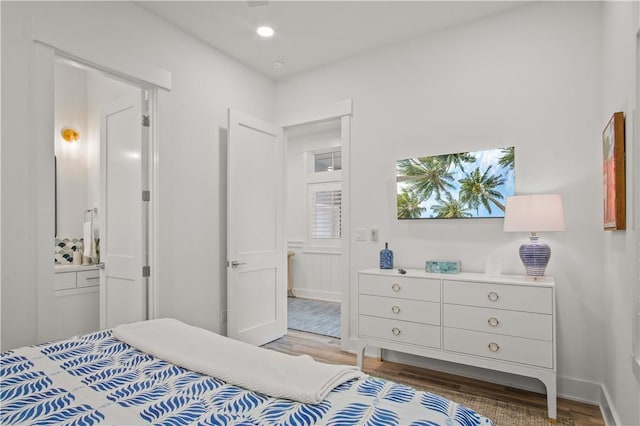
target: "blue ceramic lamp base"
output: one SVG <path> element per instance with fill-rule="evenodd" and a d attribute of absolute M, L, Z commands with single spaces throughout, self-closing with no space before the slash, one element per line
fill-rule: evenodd
<path fill-rule="evenodd" d="M 543 280 L 546 267 L 550 259 L 551 252 L 550 247 L 546 244 L 538 242 L 538 236 L 534 233 L 529 237 L 530 241 L 520 246 L 519 252 L 521 260 L 525 268 L 527 278 L 535 280 Z"/>

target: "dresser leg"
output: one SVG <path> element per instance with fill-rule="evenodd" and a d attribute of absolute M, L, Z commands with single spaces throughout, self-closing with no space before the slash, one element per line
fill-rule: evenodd
<path fill-rule="evenodd" d="M 557 413 L 557 400 L 556 377 L 556 373 L 544 373 L 539 375 L 539 379 L 543 382 L 546 388 L 547 394 L 548 415 L 550 423 L 556 423 Z"/>
<path fill-rule="evenodd" d="M 367 345 L 359 342 L 357 348 L 357 354 L 356 352 L 357 358 L 357 365 L 360 370 L 364 369 L 363 368 L 364 357 L 364 353 L 366 346 Z"/>

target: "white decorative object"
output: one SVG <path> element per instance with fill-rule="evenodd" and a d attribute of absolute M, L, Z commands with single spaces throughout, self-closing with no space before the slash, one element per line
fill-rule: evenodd
<path fill-rule="evenodd" d="M 492 276 L 500 276 L 502 273 L 502 263 L 500 258 L 490 256 L 487 260 L 485 266 L 485 275 Z"/>
<path fill-rule="evenodd" d="M 357 358 L 358 366 L 362 368 L 365 347 L 371 346 L 535 378 L 543 382 L 547 390 L 548 415 L 551 420 L 556 417 L 555 281 L 548 276 L 546 281 L 533 283 L 522 276 L 488 276 L 484 274 L 463 272 L 452 276 L 408 270 L 404 276 L 394 271 L 371 269 L 358 272 L 358 345 Z"/>
<path fill-rule="evenodd" d="M 531 279 L 544 279 L 544 273 L 550 258 L 551 251 L 548 245 L 538 242 L 537 232 L 564 231 L 565 227 L 562 201 L 559 194 L 539 194 L 537 195 L 529 195 L 515 196 L 507 198 L 504 225 L 504 232 L 531 232 L 530 241 L 521 245 L 519 251 L 520 257 L 525 268 L 527 277 Z"/>

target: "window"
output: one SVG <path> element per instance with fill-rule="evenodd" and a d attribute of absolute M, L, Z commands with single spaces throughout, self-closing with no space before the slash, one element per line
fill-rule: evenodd
<path fill-rule="evenodd" d="M 336 171 L 341 170 L 341 149 L 337 148 L 327 152 L 322 152 L 314 153 L 313 156 L 314 167 L 313 169 L 315 173 L 321 172 Z"/>
<path fill-rule="evenodd" d="M 310 185 L 309 231 L 311 240 L 339 240 L 341 237 L 341 189 L 329 189 L 328 186 L 336 186 L 335 184 L 331 185 L 322 184 L 318 185 Z"/>
<path fill-rule="evenodd" d="M 335 248 L 341 246 L 342 193 L 341 186 L 341 173 L 342 164 L 341 147 L 332 147 L 306 153 L 307 169 L 306 179 L 307 207 L 307 242 L 310 246 Z"/>

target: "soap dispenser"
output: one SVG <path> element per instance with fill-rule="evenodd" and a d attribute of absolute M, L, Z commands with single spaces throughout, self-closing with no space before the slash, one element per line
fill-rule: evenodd
<path fill-rule="evenodd" d="M 380 251 L 380 269 L 393 269 L 393 251 L 388 248 L 388 242 L 385 242 L 385 248 Z"/>

